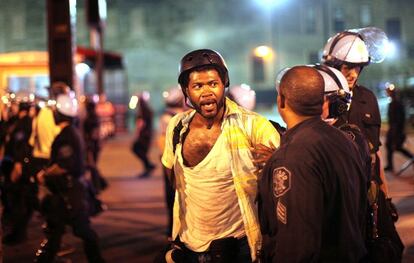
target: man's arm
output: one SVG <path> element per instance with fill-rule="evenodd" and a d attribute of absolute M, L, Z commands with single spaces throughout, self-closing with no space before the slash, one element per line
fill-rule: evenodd
<path fill-rule="evenodd" d="M 46 179 L 45 178 L 45 177 L 52 176 L 57 176 L 62 175 L 67 173 L 67 170 L 64 169 L 57 164 L 53 164 L 47 168 L 42 170 L 37 173 L 37 178 L 40 184 L 44 184 Z"/>
<path fill-rule="evenodd" d="M 171 184 L 174 188 L 175 190 L 175 182 L 174 171 L 172 169 L 166 168 L 164 165 L 163 168 L 167 177 Z"/>
<path fill-rule="evenodd" d="M 261 116 L 260 116 L 255 119 L 252 130 L 252 146 L 251 150 L 253 157 L 253 163 L 260 169 L 262 169 L 275 150 L 280 147 L 280 135 L 274 127 L 268 120 Z"/>

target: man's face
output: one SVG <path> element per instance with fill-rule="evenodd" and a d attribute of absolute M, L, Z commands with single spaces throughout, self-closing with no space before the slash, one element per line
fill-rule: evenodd
<path fill-rule="evenodd" d="M 186 88 L 187 95 L 198 113 L 200 113 L 204 118 L 211 119 L 215 118 L 220 110 L 224 104 L 224 92 L 225 88 L 223 83 L 217 70 L 213 69 L 207 69 L 207 70 L 191 72 L 189 76 L 189 81 L 187 89 Z"/>
<path fill-rule="evenodd" d="M 347 65 L 342 65 L 341 68 L 341 72 L 345 77 L 347 79 L 348 85 L 351 91 L 352 91 L 353 88 L 357 80 L 361 70 L 361 67 L 351 67 Z"/>

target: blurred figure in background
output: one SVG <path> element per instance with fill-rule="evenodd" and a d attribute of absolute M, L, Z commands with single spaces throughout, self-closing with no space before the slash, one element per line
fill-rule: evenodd
<path fill-rule="evenodd" d="M 256 95 L 255 91 L 248 85 L 246 84 L 242 84 L 240 85 L 234 86 L 230 88 L 227 96 L 239 105 L 248 110 L 252 111 L 255 109 L 256 103 Z"/>
<path fill-rule="evenodd" d="M 149 148 L 150 148 L 153 135 L 153 112 L 149 104 L 150 95 L 149 92 L 143 91 L 138 97 L 137 111 L 136 120 L 135 125 L 136 123 L 135 139 L 133 143 L 132 149 L 134 153 L 143 163 L 145 171 L 138 175 L 138 178 L 146 178 L 150 176 L 152 171 L 156 166 L 149 160 L 148 155 Z"/>
<path fill-rule="evenodd" d="M 159 123 L 159 127 L 158 146 L 160 150 L 161 156 L 165 147 L 165 141 L 166 131 L 168 124 L 172 117 L 178 113 L 183 112 L 185 109 L 184 96 L 179 86 L 176 86 L 163 93 L 164 100 L 165 104 L 165 108 L 160 118 Z M 169 238 L 171 238 L 172 232 L 173 210 L 175 190 L 169 179 L 165 170 L 163 170 L 164 178 L 164 186 L 166 202 L 168 215 L 167 236 Z"/>
<path fill-rule="evenodd" d="M 104 211 L 106 207 L 98 197 L 100 192 L 107 188 L 108 184 L 98 169 L 97 164 L 99 155 L 101 148 L 100 120 L 96 110 L 98 98 L 97 96 L 85 98 L 85 104 L 86 114 L 83 123 L 83 136 L 85 147 L 86 174 L 85 179 L 87 194 L 87 198 L 89 206 L 89 214 L 94 217 Z"/>
<path fill-rule="evenodd" d="M 18 110 L 17 119 L 10 131 L 10 137 L 6 144 L 6 149 L 7 155 L 11 162 L 10 170 L 5 173 L 4 194 L 7 201 L 3 211 L 3 217 L 6 230 L 5 234 L 3 238 L 3 243 L 11 245 L 17 244 L 26 239 L 27 226 L 35 207 L 36 194 L 33 191 L 34 181 L 30 181 L 30 171 L 29 166 L 31 158 L 31 148 L 29 141 L 32 129 L 32 118 L 28 115 L 32 106 L 33 108 L 34 95 L 26 91 L 20 91 L 16 93 L 15 98 L 18 105 Z"/>
<path fill-rule="evenodd" d="M 392 172 L 394 170 L 393 163 L 393 152 L 397 151 L 401 153 L 408 158 L 411 159 L 413 158 L 413 154 L 403 147 L 406 137 L 405 130 L 405 111 L 404 106 L 400 100 L 399 96 L 398 91 L 394 84 L 388 84 L 386 88 L 387 95 L 390 97 L 391 101 L 388 108 L 388 120 L 389 128 L 387 132 L 386 138 L 387 160 L 387 164 L 384 170 Z"/>
<path fill-rule="evenodd" d="M 86 163 L 87 167 L 90 171 L 92 184 L 97 194 L 103 190 L 107 187 L 107 182 L 102 176 L 97 167 L 98 158 L 101 148 L 100 129 L 100 125 L 99 118 L 96 111 L 96 103 L 93 98 L 87 98 L 85 101 L 86 114 L 85 119 L 83 123 L 83 133 L 86 149 Z"/>

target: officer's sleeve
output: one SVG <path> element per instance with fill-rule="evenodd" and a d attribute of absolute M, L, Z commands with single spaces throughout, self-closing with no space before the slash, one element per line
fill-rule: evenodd
<path fill-rule="evenodd" d="M 298 158 L 296 154 L 276 163 L 272 172 L 272 179 L 273 193 L 275 200 L 275 206 L 273 212 L 277 230 L 275 238 L 274 254 L 278 262 L 294 263 L 295 262 L 313 262 L 317 261 L 321 243 L 323 207 L 323 193 L 321 180 L 317 167 L 302 158 Z"/>
<path fill-rule="evenodd" d="M 32 123 L 31 119 L 27 118 L 23 119 L 25 120 L 18 120 L 22 122 L 22 123 L 17 130 L 13 132 L 13 139 L 15 144 L 13 146 L 13 156 L 15 161 L 18 162 L 23 162 L 25 158 L 29 157 L 31 152 L 31 146 L 29 145 L 29 141 L 30 135 L 32 131 Z"/>
<path fill-rule="evenodd" d="M 253 144 L 262 144 L 269 147 L 271 146 L 270 143 L 272 143 L 277 149 L 280 145 L 280 137 L 279 133 L 271 123 L 270 121 L 269 121 L 265 118 L 259 115 L 254 119 L 252 127 L 252 132 Z"/>
<path fill-rule="evenodd" d="M 260 227 L 262 235 L 262 250 L 261 257 L 264 262 L 272 262 L 272 258 L 274 258 L 274 248 L 275 242 L 274 242 L 276 230 L 275 209 L 274 194 L 273 196 L 272 175 L 273 168 L 272 164 L 275 153 L 264 167 L 258 181 L 258 212 Z"/>
<path fill-rule="evenodd" d="M 381 146 L 380 137 L 381 118 L 378 103 L 375 96 L 373 95 L 372 94 L 372 99 L 369 101 L 370 107 L 372 111 L 372 116 L 368 117 L 367 116 L 363 116 L 363 121 L 368 128 L 367 127 L 368 132 L 367 136 L 369 141 L 373 144 L 373 149 L 370 151 L 373 153 L 378 151 L 380 146 Z"/>
<path fill-rule="evenodd" d="M 260 225 L 261 230 L 262 234 L 273 235 L 275 234 L 275 225 L 271 224 L 275 222 L 274 215 L 273 211 L 275 211 L 274 206 L 274 201 L 272 183 L 272 170 L 273 172 L 272 163 L 272 157 L 264 167 L 260 176 L 259 175 L 258 190 L 258 210 Z"/>
<path fill-rule="evenodd" d="M 82 174 L 82 170 L 84 162 L 82 153 L 81 148 L 81 142 L 74 140 L 72 141 L 66 141 L 62 143 L 58 149 L 57 154 L 55 161 L 60 167 L 67 171 L 74 176 L 78 176 L 78 175 Z"/>
<path fill-rule="evenodd" d="M 173 135 L 175 126 L 177 125 L 182 115 L 180 114 L 176 114 L 169 122 L 166 130 L 165 137 L 165 146 L 163 154 L 161 160 L 162 164 L 168 169 L 172 169 L 174 162 L 173 141 Z"/>

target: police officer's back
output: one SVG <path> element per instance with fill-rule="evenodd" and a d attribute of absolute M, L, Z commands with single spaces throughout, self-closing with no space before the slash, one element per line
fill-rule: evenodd
<path fill-rule="evenodd" d="M 259 184 L 260 204 L 259 209 L 262 233 L 270 237 L 270 241 L 266 246 L 264 254 L 269 262 L 358 262 L 367 255 L 361 230 L 359 216 L 365 208 L 366 196 L 365 177 L 358 150 L 343 132 L 323 122 L 320 117 L 323 100 L 323 78 L 316 70 L 303 66 L 290 69 L 282 79 L 278 99 L 278 110 L 289 128 L 282 140 L 281 147 L 273 155 L 265 167 Z"/>

